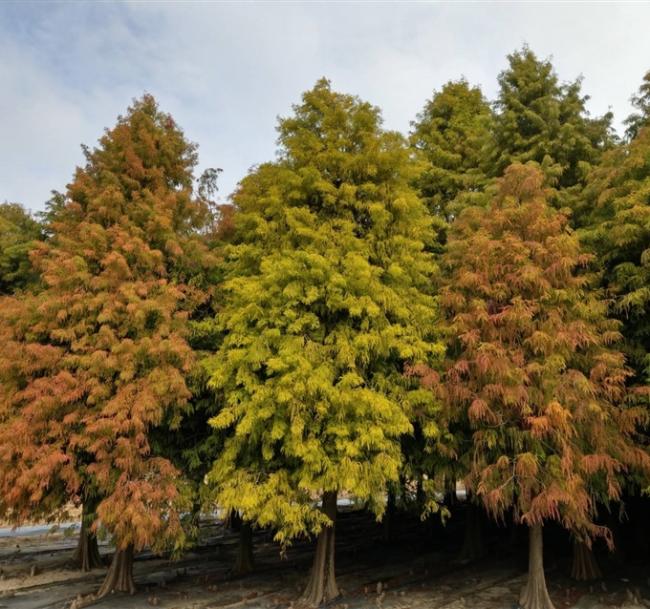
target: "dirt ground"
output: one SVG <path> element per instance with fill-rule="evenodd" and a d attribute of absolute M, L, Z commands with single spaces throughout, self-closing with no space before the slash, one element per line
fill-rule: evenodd
<path fill-rule="evenodd" d="M 386 541 L 387 529 L 361 513 L 343 513 L 337 531 L 337 579 L 343 595 L 330 608 L 336 609 L 514 609 L 525 578 L 526 558 L 525 537 L 492 528 L 486 532 L 488 556 L 472 564 L 458 560 L 463 522 L 446 525 L 420 523 L 417 519 L 402 518 L 390 530 L 392 541 Z M 238 536 L 219 523 L 205 523 L 197 547 L 175 562 L 143 552 L 136 559 L 135 576 L 139 591 L 133 596 L 115 594 L 95 605 L 99 609 L 143 609 L 156 606 L 168 609 L 283 609 L 295 607 L 308 575 L 313 545 L 306 541 L 293 545 L 282 557 L 270 534 L 259 530 L 255 536 L 256 572 L 244 578 L 233 578 L 229 572 L 235 557 Z M 85 574 L 71 568 L 69 560 L 76 543 L 75 530 L 0 532 L 0 609 L 64 609 L 79 595 L 91 594 L 103 580 L 104 569 Z M 622 561 L 614 555 L 598 553 L 606 578 L 592 583 L 576 583 L 569 578 L 571 546 L 551 530 L 545 553 L 549 588 L 557 609 L 640 609 L 650 606 L 650 567 L 645 561 Z M 101 551 L 108 561 L 112 549 L 103 543 Z"/>

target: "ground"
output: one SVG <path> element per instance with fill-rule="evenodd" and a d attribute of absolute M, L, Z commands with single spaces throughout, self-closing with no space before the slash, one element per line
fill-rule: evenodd
<path fill-rule="evenodd" d="M 487 533 L 489 557 L 472 564 L 453 559 L 459 554 L 463 523 L 424 525 L 414 518 L 402 518 L 390 529 L 394 542 L 385 541 L 387 529 L 364 514 L 348 512 L 341 515 L 337 535 L 337 574 L 342 596 L 331 609 L 514 609 L 525 578 L 526 557 L 524 538 L 493 528 Z M 218 522 L 206 522 L 201 528 L 200 544 L 176 562 L 144 552 L 138 556 L 134 570 L 139 592 L 133 596 L 113 595 L 96 605 L 98 609 L 144 609 L 155 605 L 167 609 L 284 609 L 295 606 L 308 574 L 313 545 L 305 541 L 288 548 L 283 556 L 268 532 L 258 531 L 255 536 L 256 573 L 239 579 L 229 575 L 237 547 L 237 535 Z M 69 560 L 76 543 L 75 529 L 35 527 L 25 530 L 0 529 L 0 609 L 62 609 L 78 596 L 92 593 L 102 581 L 104 569 L 85 574 L 70 568 Z M 549 585 L 556 609 L 638 609 L 650 607 L 650 571 L 643 561 L 621 563 L 615 556 L 600 555 L 606 578 L 594 583 L 579 584 L 569 579 L 570 559 L 556 531 L 548 531 L 551 541 L 545 552 Z M 112 549 L 102 543 L 102 553 L 108 558 Z"/>

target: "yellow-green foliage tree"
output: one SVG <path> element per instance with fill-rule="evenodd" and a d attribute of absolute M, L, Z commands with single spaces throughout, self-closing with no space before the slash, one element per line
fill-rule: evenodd
<path fill-rule="evenodd" d="M 645 409 L 629 406 L 626 382 L 630 374 L 622 354 L 612 345 L 620 339 L 617 321 L 606 318 L 607 305 L 591 287 L 589 276 L 578 272 L 591 258 L 581 250 L 577 237 L 567 226 L 567 218 L 547 204 L 550 193 L 543 187 L 544 175 L 535 165 L 514 165 L 507 169 L 489 208 L 467 208 L 452 227 L 443 264 L 448 268 L 446 284 L 441 293 L 441 309 L 450 321 L 453 337 L 443 381 L 449 418 L 471 431 L 466 485 L 496 519 L 512 510 L 515 522 L 526 523 L 530 532 L 529 579 L 520 599 L 524 609 L 552 608 L 546 587 L 542 562 L 542 528 L 545 521 L 555 520 L 585 541 L 601 535 L 611 542 L 609 531 L 595 523 L 597 504 L 620 499 L 622 477 L 632 471 L 650 472 L 650 461 L 637 428 L 646 418 Z"/>
<path fill-rule="evenodd" d="M 219 506 L 240 511 L 245 520 L 276 528 L 280 542 L 311 533 L 319 534 L 314 564 L 304 599 L 315 606 L 338 595 L 334 571 L 334 524 L 339 493 L 349 493 L 368 503 L 378 516 L 383 512 L 386 483 L 397 480 L 401 464 L 400 437 L 411 432 L 414 406 L 432 408 L 432 397 L 403 375 L 405 364 L 430 363 L 442 350 L 436 339 L 436 306 L 430 290 L 436 267 L 426 248 L 433 236 L 426 208 L 409 185 L 412 179 L 408 148 L 401 135 L 383 130 L 378 109 L 354 97 L 333 92 L 327 80 L 321 80 L 279 125 L 280 160 L 260 166 L 243 181 L 233 200 L 236 206 L 234 245 L 227 250 L 223 308 L 216 319 L 225 334 L 222 345 L 208 363 L 213 386 L 225 394 L 225 406 L 210 424 L 229 435 L 209 477 Z M 426 432 L 436 432 L 432 421 Z"/>
<path fill-rule="evenodd" d="M 78 169 L 48 228 L 50 238 L 35 249 L 31 260 L 42 276 L 43 288 L 32 296 L 5 299 L 0 308 L 0 334 L 3 346 L 0 361 L 0 504 L 2 515 L 16 522 L 61 508 L 67 500 L 80 501 L 91 495 L 97 498 L 96 517 L 111 535 L 117 551 L 99 595 L 115 590 L 133 591 L 132 553 L 148 545 L 156 549 L 183 545 L 184 534 L 180 516 L 186 505 L 181 474 L 167 459 L 153 452 L 149 434 L 156 426 L 177 424 L 190 396 L 185 380 L 195 358 L 186 340 L 188 315 L 204 298 L 199 278 L 209 258 L 196 232 L 209 217 L 204 201 L 193 196 L 193 173 L 197 154 L 169 115 L 161 112 L 152 97 L 144 96 L 100 139 L 98 148 L 86 151 L 86 165 Z"/>

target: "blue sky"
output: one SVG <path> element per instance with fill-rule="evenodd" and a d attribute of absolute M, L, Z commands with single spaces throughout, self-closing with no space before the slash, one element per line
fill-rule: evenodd
<path fill-rule="evenodd" d="M 356 94 L 382 108 L 386 126 L 405 132 L 427 98 L 446 81 L 464 75 L 470 82 L 481 85 L 489 99 L 496 94 L 496 76 L 506 66 L 506 55 L 526 42 L 542 57 L 551 56 L 562 81 L 584 75 L 583 91 L 591 96 L 588 109 L 597 116 L 612 107 L 618 125 L 631 110 L 628 101 L 650 64 L 650 3 L 510 3 L 266 2 L 262 3 L 156 2 L 120 3 L 98 2 L 6 2 L 0 3 L 0 200 L 17 201 L 34 210 L 42 209 L 51 189 L 63 190 L 82 158 L 80 144 L 94 145 L 104 128 L 111 126 L 133 99 L 146 91 L 155 95 L 164 110 L 171 112 L 191 140 L 199 143 L 201 165 L 222 167 L 220 196 L 224 200 L 251 165 L 274 158 L 277 116 L 287 115 L 302 93 L 323 75 L 331 79 L 335 89 Z"/>

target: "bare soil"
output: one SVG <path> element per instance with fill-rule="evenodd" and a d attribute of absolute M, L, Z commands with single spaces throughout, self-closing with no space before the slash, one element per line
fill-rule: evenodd
<path fill-rule="evenodd" d="M 385 541 L 382 526 L 363 513 L 344 512 L 339 516 L 336 537 L 336 573 L 341 596 L 327 606 L 332 609 L 515 609 L 525 580 L 527 554 L 524 534 L 517 538 L 495 527 L 486 534 L 487 557 L 475 562 L 460 561 L 463 537 L 462 520 L 447 525 L 420 523 L 417 518 L 397 516 L 391 543 Z M 255 571 L 241 578 L 232 574 L 240 536 L 217 522 L 205 522 L 201 528 L 200 543 L 177 562 L 143 551 L 135 559 L 135 580 L 139 590 L 133 595 L 113 594 L 95 605 L 100 609 L 143 609 L 155 606 L 171 609 L 299 609 L 298 600 L 306 585 L 313 558 L 314 543 L 307 540 L 297 543 L 282 554 L 268 531 L 254 532 Z M 72 569 L 70 562 L 77 540 L 75 536 L 59 532 L 0 537 L 0 609 L 64 609 L 78 596 L 97 591 L 106 573 L 104 568 L 85 573 Z M 650 607 L 649 564 L 643 560 L 624 561 L 603 552 L 599 559 L 606 577 L 599 581 L 586 583 L 571 581 L 571 542 L 558 531 L 546 531 L 545 564 L 550 595 L 556 609 L 638 609 Z M 101 542 L 100 551 L 106 559 L 113 549 Z"/>

